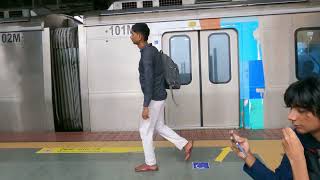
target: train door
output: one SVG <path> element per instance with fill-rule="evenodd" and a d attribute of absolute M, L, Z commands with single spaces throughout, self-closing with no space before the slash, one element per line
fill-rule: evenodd
<path fill-rule="evenodd" d="M 174 97 L 177 103 L 177 105 L 173 102 L 171 96 L 171 92 L 168 91 L 168 98 L 165 110 L 166 116 L 165 116 L 167 124 L 168 124 L 172 127 L 178 128 L 193 127 L 200 127 L 201 125 L 200 119 L 201 111 L 200 104 L 201 106 L 200 98 L 199 65 L 198 38 L 198 31 L 191 31 L 193 32 L 188 32 L 166 33 L 163 37 L 163 51 L 172 57 L 173 59 L 179 67 L 180 76 L 182 85 L 180 90 L 173 90 Z"/>
<path fill-rule="evenodd" d="M 179 32 L 166 33 L 163 37 L 163 51 L 171 56 L 174 61 L 178 64 L 182 83 L 181 89 L 177 90 L 173 90 L 174 97 L 178 105 L 176 105 L 172 100 L 171 94 L 168 90 L 168 98 L 166 108 L 166 121 L 172 128 L 191 128 L 204 127 L 227 128 L 239 127 L 239 90 L 237 33 L 233 30 L 216 30 L 212 31 L 201 31 Z"/>

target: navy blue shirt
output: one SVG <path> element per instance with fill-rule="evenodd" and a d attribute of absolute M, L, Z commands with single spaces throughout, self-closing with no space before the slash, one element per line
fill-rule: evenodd
<path fill-rule="evenodd" d="M 290 162 L 286 155 L 285 154 L 278 168 L 274 172 L 267 168 L 260 160 L 256 159 L 255 163 L 253 164 L 251 168 L 250 168 L 245 164 L 243 168 L 246 173 L 256 180 L 292 180 L 293 176 L 291 167 Z M 320 149 L 320 142 L 317 141 L 311 134 L 307 134 L 303 135 L 304 134 L 300 134 L 296 133 L 302 144 L 305 150 L 305 151 L 311 149 Z M 308 164 L 308 160 L 306 156 L 309 175 L 311 178 L 310 173 L 310 168 Z"/>
<path fill-rule="evenodd" d="M 139 79 L 142 91 L 144 95 L 144 101 L 143 105 L 144 107 L 148 107 L 152 99 L 153 100 L 159 101 L 161 100 L 165 100 L 167 96 L 167 94 L 165 88 L 165 81 L 163 71 L 162 63 L 160 58 L 160 54 L 157 49 L 151 44 L 149 44 L 140 50 L 141 54 L 141 57 L 139 63 Z"/>

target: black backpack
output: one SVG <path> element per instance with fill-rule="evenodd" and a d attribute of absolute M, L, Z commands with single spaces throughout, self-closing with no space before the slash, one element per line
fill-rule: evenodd
<path fill-rule="evenodd" d="M 178 65 L 166 54 L 161 50 L 159 53 L 160 53 L 160 58 L 162 62 L 164 72 L 165 84 L 166 89 L 170 89 L 173 101 L 177 105 L 173 95 L 173 89 L 180 89 L 181 84 L 179 72 Z"/>

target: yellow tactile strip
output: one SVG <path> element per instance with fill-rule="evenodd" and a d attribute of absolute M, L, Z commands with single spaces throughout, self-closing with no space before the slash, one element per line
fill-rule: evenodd
<path fill-rule="evenodd" d="M 140 146 L 136 146 L 138 147 L 90 147 L 72 148 L 56 147 L 52 148 L 48 148 L 48 147 L 40 149 L 40 150 L 35 153 L 40 153 L 44 154 L 53 153 L 53 154 L 58 153 L 67 153 L 71 154 L 76 153 L 95 153 L 93 154 L 102 153 L 141 153 L 143 152 L 143 148 Z"/>
<path fill-rule="evenodd" d="M 91 141 L 89 142 L 22 142 L 4 143 L 0 143 L 0 148 L 50 148 L 57 147 L 70 148 L 93 147 L 102 147 L 100 148 L 107 147 L 141 147 L 141 141 Z M 257 153 L 263 160 L 271 169 L 275 169 L 279 164 L 282 157 L 283 152 L 280 140 L 250 140 L 250 146 L 253 153 Z M 198 141 L 194 141 L 194 147 L 225 147 L 230 145 L 230 142 L 227 140 L 200 140 Z M 156 147 L 173 147 L 174 145 L 167 141 L 156 141 L 155 144 Z"/>

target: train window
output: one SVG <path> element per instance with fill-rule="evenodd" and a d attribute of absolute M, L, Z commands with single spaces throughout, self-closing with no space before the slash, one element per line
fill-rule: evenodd
<path fill-rule="evenodd" d="M 19 17 L 23 17 L 23 12 L 21 11 L 9 11 L 9 17 L 12 18 Z"/>
<path fill-rule="evenodd" d="M 182 0 L 159 0 L 159 4 L 160 8 L 162 6 L 171 6 L 178 5 L 182 5 Z"/>
<path fill-rule="evenodd" d="M 181 83 L 182 85 L 186 85 L 190 83 L 192 78 L 191 73 L 191 50 L 190 39 L 188 36 L 184 35 L 180 35 L 178 36 L 172 36 L 170 39 L 170 56 L 173 60 L 178 66 L 179 70 Z"/>
<path fill-rule="evenodd" d="M 137 2 L 126 2 L 122 3 L 122 9 L 132 9 L 137 8 Z"/>
<path fill-rule="evenodd" d="M 298 29 L 295 34 L 296 43 L 295 44 L 296 50 L 295 48 L 296 60 L 296 75 L 297 79 L 302 79 L 311 76 L 319 76 L 320 74 L 320 28 L 301 28 L 303 29 Z"/>
<path fill-rule="evenodd" d="M 143 8 L 153 7 L 153 1 L 143 1 Z"/>
<path fill-rule="evenodd" d="M 230 39 L 228 34 L 224 33 L 214 33 L 209 36 L 208 39 L 209 53 L 208 51 L 209 61 L 209 78 L 211 82 L 216 84 L 221 83 L 226 83 L 230 81 L 231 77 L 230 56 Z"/>

